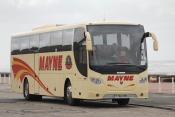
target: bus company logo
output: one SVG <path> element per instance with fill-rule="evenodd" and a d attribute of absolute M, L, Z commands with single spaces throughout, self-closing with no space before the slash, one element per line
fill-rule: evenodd
<path fill-rule="evenodd" d="M 62 60 L 63 56 L 61 55 L 57 55 L 55 56 L 40 56 L 39 63 L 39 70 L 41 71 L 45 71 L 56 70 L 54 71 L 58 70 L 62 70 Z"/>
<path fill-rule="evenodd" d="M 71 69 L 72 67 L 72 61 L 70 56 L 68 55 L 66 58 L 66 60 L 65 65 L 67 69 Z"/>
<path fill-rule="evenodd" d="M 134 77 L 133 75 L 115 75 L 117 76 L 113 75 L 109 75 L 107 78 L 107 81 L 133 81 Z"/>

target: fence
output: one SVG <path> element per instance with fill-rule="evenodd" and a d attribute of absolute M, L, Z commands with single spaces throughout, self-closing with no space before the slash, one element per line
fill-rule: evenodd
<path fill-rule="evenodd" d="M 0 73 L 0 84 L 10 84 L 10 73 Z"/>
<path fill-rule="evenodd" d="M 151 93 L 162 93 L 175 94 L 175 75 L 149 75 L 149 84 L 150 88 L 149 88 Z"/>

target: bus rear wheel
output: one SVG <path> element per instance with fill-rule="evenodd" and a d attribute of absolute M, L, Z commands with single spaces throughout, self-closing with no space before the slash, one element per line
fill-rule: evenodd
<path fill-rule="evenodd" d="M 66 85 L 65 92 L 65 99 L 66 103 L 73 106 L 74 105 L 80 104 L 78 103 L 81 102 L 77 99 L 74 99 L 72 96 L 72 87 L 70 82 L 69 81 Z"/>
<path fill-rule="evenodd" d="M 37 101 L 42 100 L 42 96 L 40 95 L 36 95 L 30 94 L 29 89 L 29 83 L 27 79 L 24 81 L 23 94 L 25 99 L 29 101 L 29 100 L 33 100 Z"/>
<path fill-rule="evenodd" d="M 24 82 L 23 93 L 24 97 L 26 100 L 30 100 L 32 96 L 30 95 L 29 90 L 29 84 L 27 79 L 26 78 Z"/>

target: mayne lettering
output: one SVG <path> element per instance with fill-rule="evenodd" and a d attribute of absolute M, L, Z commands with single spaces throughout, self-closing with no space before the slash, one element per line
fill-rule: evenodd
<path fill-rule="evenodd" d="M 42 71 L 47 71 L 54 70 L 52 71 L 62 70 L 62 60 L 63 56 L 61 55 L 57 55 L 55 56 L 40 56 L 40 57 L 39 61 L 40 59 L 39 64 L 39 70 Z"/>
<path fill-rule="evenodd" d="M 109 75 L 107 78 L 108 81 L 133 81 L 134 77 L 135 76 L 129 75 L 123 75 L 119 76 Z"/>

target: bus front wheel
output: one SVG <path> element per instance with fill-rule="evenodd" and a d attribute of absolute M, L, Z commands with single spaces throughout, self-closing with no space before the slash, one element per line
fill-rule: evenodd
<path fill-rule="evenodd" d="M 72 105 L 76 105 L 80 102 L 79 101 L 78 99 L 74 99 L 72 96 L 72 87 L 70 82 L 68 82 L 67 84 L 66 82 L 65 95 L 65 100 L 67 104 Z"/>

